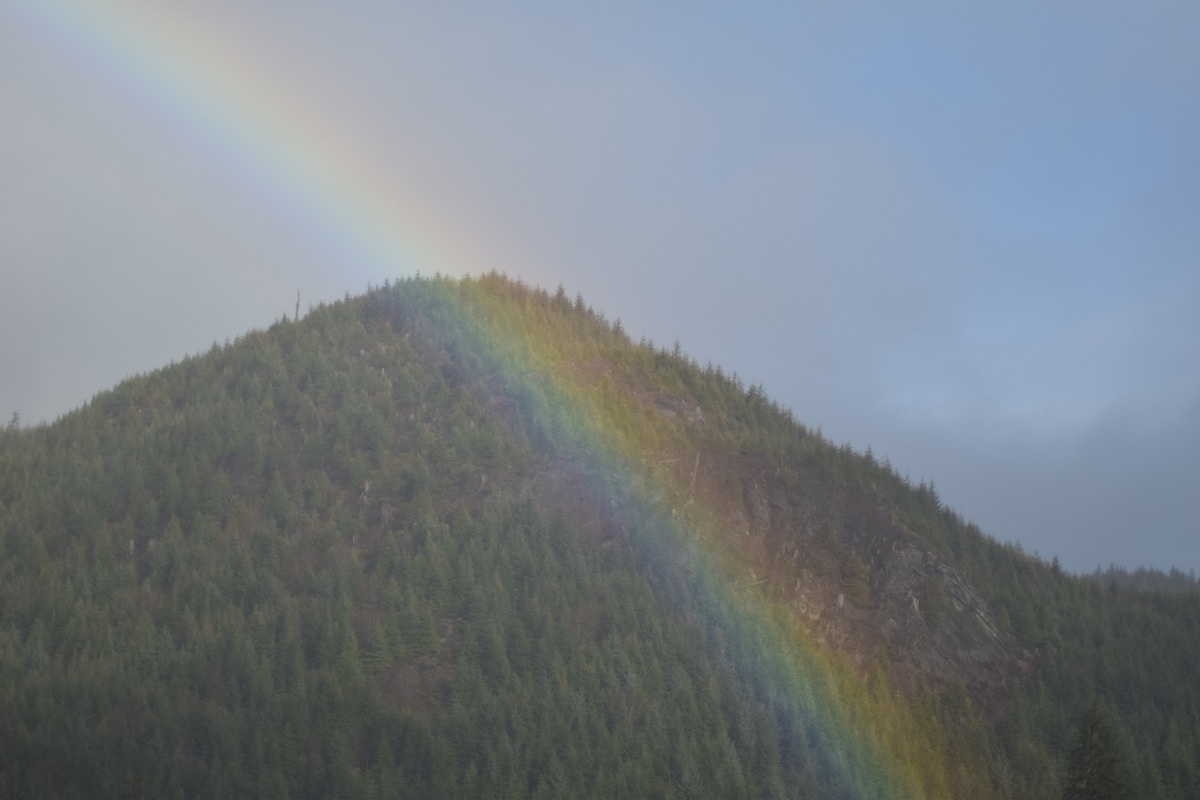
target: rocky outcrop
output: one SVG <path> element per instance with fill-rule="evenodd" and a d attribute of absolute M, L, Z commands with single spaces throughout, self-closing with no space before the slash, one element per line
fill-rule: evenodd
<path fill-rule="evenodd" d="M 696 516 L 716 529 L 716 545 L 736 587 L 770 594 L 790 609 L 797 624 L 815 640 L 845 654 L 851 665 L 864 674 L 874 667 L 880 647 L 887 655 L 894 684 L 903 690 L 916 684 L 961 686 L 989 716 L 1004 712 L 1008 687 L 1027 668 L 1029 656 L 1000 625 L 993 610 L 968 579 L 916 532 L 897 522 L 892 508 L 870 488 L 837 486 L 817 476 L 783 475 L 784 469 L 726 448 L 713 447 L 700 451 L 647 453 L 643 466 L 676 491 L 676 514 Z M 565 498 L 572 514 L 604 540 L 626 535 L 627 525 L 619 509 L 591 493 L 579 465 L 568 461 L 551 464 L 531 478 L 532 494 L 544 502 Z M 703 427 L 707 421 L 694 408 L 667 395 L 646 393 L 641 399 L 660 416 Z"/>
<path fill-rule="evenodd" d="M 845 652 L 853 666 L 865 672 L 874 664 L 880 647 L 886 651 L 895 683 L 902 688 L 921 682 L 933 685 L 955 684 L 964 687 L 980 706 L 995 712 L 1003 707 L 1006 686 L 1024 671 L 1028 657 L 998 622 L 994 612 L 968 579 L 915 532 L 896 522 L 890 508 L 878 497 L 859 489 L 833 488 L 818 480 L 785 483 L 776 472 L 746 458 L 725 452 L 706 452 L 701 458 L 696 491 L 705 495 L 707 507 L 721 509 L 728 541 L 740 560 L 746 582 L 763 581 L 789 605 L 797 622 L 817 640 Z"/>
<path fill-rule="evenodd" d="M 875 572 L 877 586 L 872 595 L 871 620 L 901 678 L 911 680 L 919 676 L 933 682 L 949 682 L 964 686 L 982 699 L 992 700 L 1020 668 L 1020 659 L 1014 640 L 999 627 L 991 609 L 966 578 L 944 562 L 915 536 L 899 536 Z"/>

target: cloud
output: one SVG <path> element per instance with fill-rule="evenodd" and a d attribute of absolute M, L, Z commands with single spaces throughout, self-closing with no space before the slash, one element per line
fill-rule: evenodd
<path fill-rule="evenodd" d="M 1187 499 L 1193 492 L 1194 477 L 1200 469 L 1200 416 L 1196 405 L 1185 417 L 1160 426 L 1117 416 L 1097 421 L 1084 429 L 1031 442 L 1028 430 L 1001 425 L 978 435 L 931 426 L 889 429 L 891 446 L 908 455 L 900 468 L 911 467 L 914 475 L 935 481 L 942 499 L 980 524 L 985 531 L 1001 541 L 1017 541 L 1046 558 L 1057 554 L 1068 569 L 1088 572 L 1098 565 L 1194 568 L 1200 553 L 1200 515 Z M 1000 442 L 1004 433 L 1012 435 L 1007 443 Z"/>

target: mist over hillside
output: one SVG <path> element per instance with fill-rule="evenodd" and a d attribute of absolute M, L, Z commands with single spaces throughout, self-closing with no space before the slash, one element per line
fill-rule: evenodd
<path fill-rule="evenodd" d="M 385 284 L 124 382 L 52 424 L 0 432 L 0 770 L 0 796 L 594 797 L 1059 797 L 1096 762 L 1108 782 L 1141 797 L 1200 796 L 1200 599 L 1194 591 L 1143 592 L 1118 579 L 1086 580 L 990 538 L 941 501 L 934 486 L 901 478 L 881 455 L 832 444 L 739 377 L 629 335 L 577 298 L 492 275 L 473 279 L 417 278 Z"/>

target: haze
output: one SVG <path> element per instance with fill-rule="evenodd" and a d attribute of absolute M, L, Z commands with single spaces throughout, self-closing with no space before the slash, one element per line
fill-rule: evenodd
<path fill-rule="evenodd" d="M 582 296 L 631 332 L 739 373 L 831 439 L 872 451 L 915 480 L 933 480 L 942 499 L 994 536 L 1084 572 L 1100 565 L 1200 568 L 1200 23 L 1200 5 L 1168 2 L 1014 2 L 986 8 L 944 3 L 765 4 L 733 10 L 713 5 L 444 4 L 423 11 L 372 3 L 211 2 L 190 10 L 117 2 L 104 7 L 12 0 L 0 11 L 0 412 L 29 424 L 52 420 L 129 375 L 164 365 L 292 313 L 297 288 L 306 307 L 404 274 L 501 272 Z M 409 247 L 377 246 L 379 235 Z"/>

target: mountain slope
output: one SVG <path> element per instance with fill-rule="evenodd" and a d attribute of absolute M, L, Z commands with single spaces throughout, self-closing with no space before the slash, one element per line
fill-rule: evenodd
<path fill-rule="evenodd" d="M 490 275 L 476 280 L 416 279 L 375 289 L 122 384 L 52 425 L 0 437 L 0 747 L 0 796 L 185 795 L 391 796 L 398 787 L 422 796 L 606 796 L 1056 797 L 1077 716 L 1098 700 L 1120 721 L 1121 767 L 1144 796 L 1186 796 L 1199 791 L 1200 692 L 1188 682 L 1200 648 L 1200 606 L 1195 597 L 1146 595 L 1084 583 L 990 540 L 941 505 L 930 486 L 911 487 L 886 466 L 815 436 L 752 387 L 626 336 L 584 304 Z"/>

